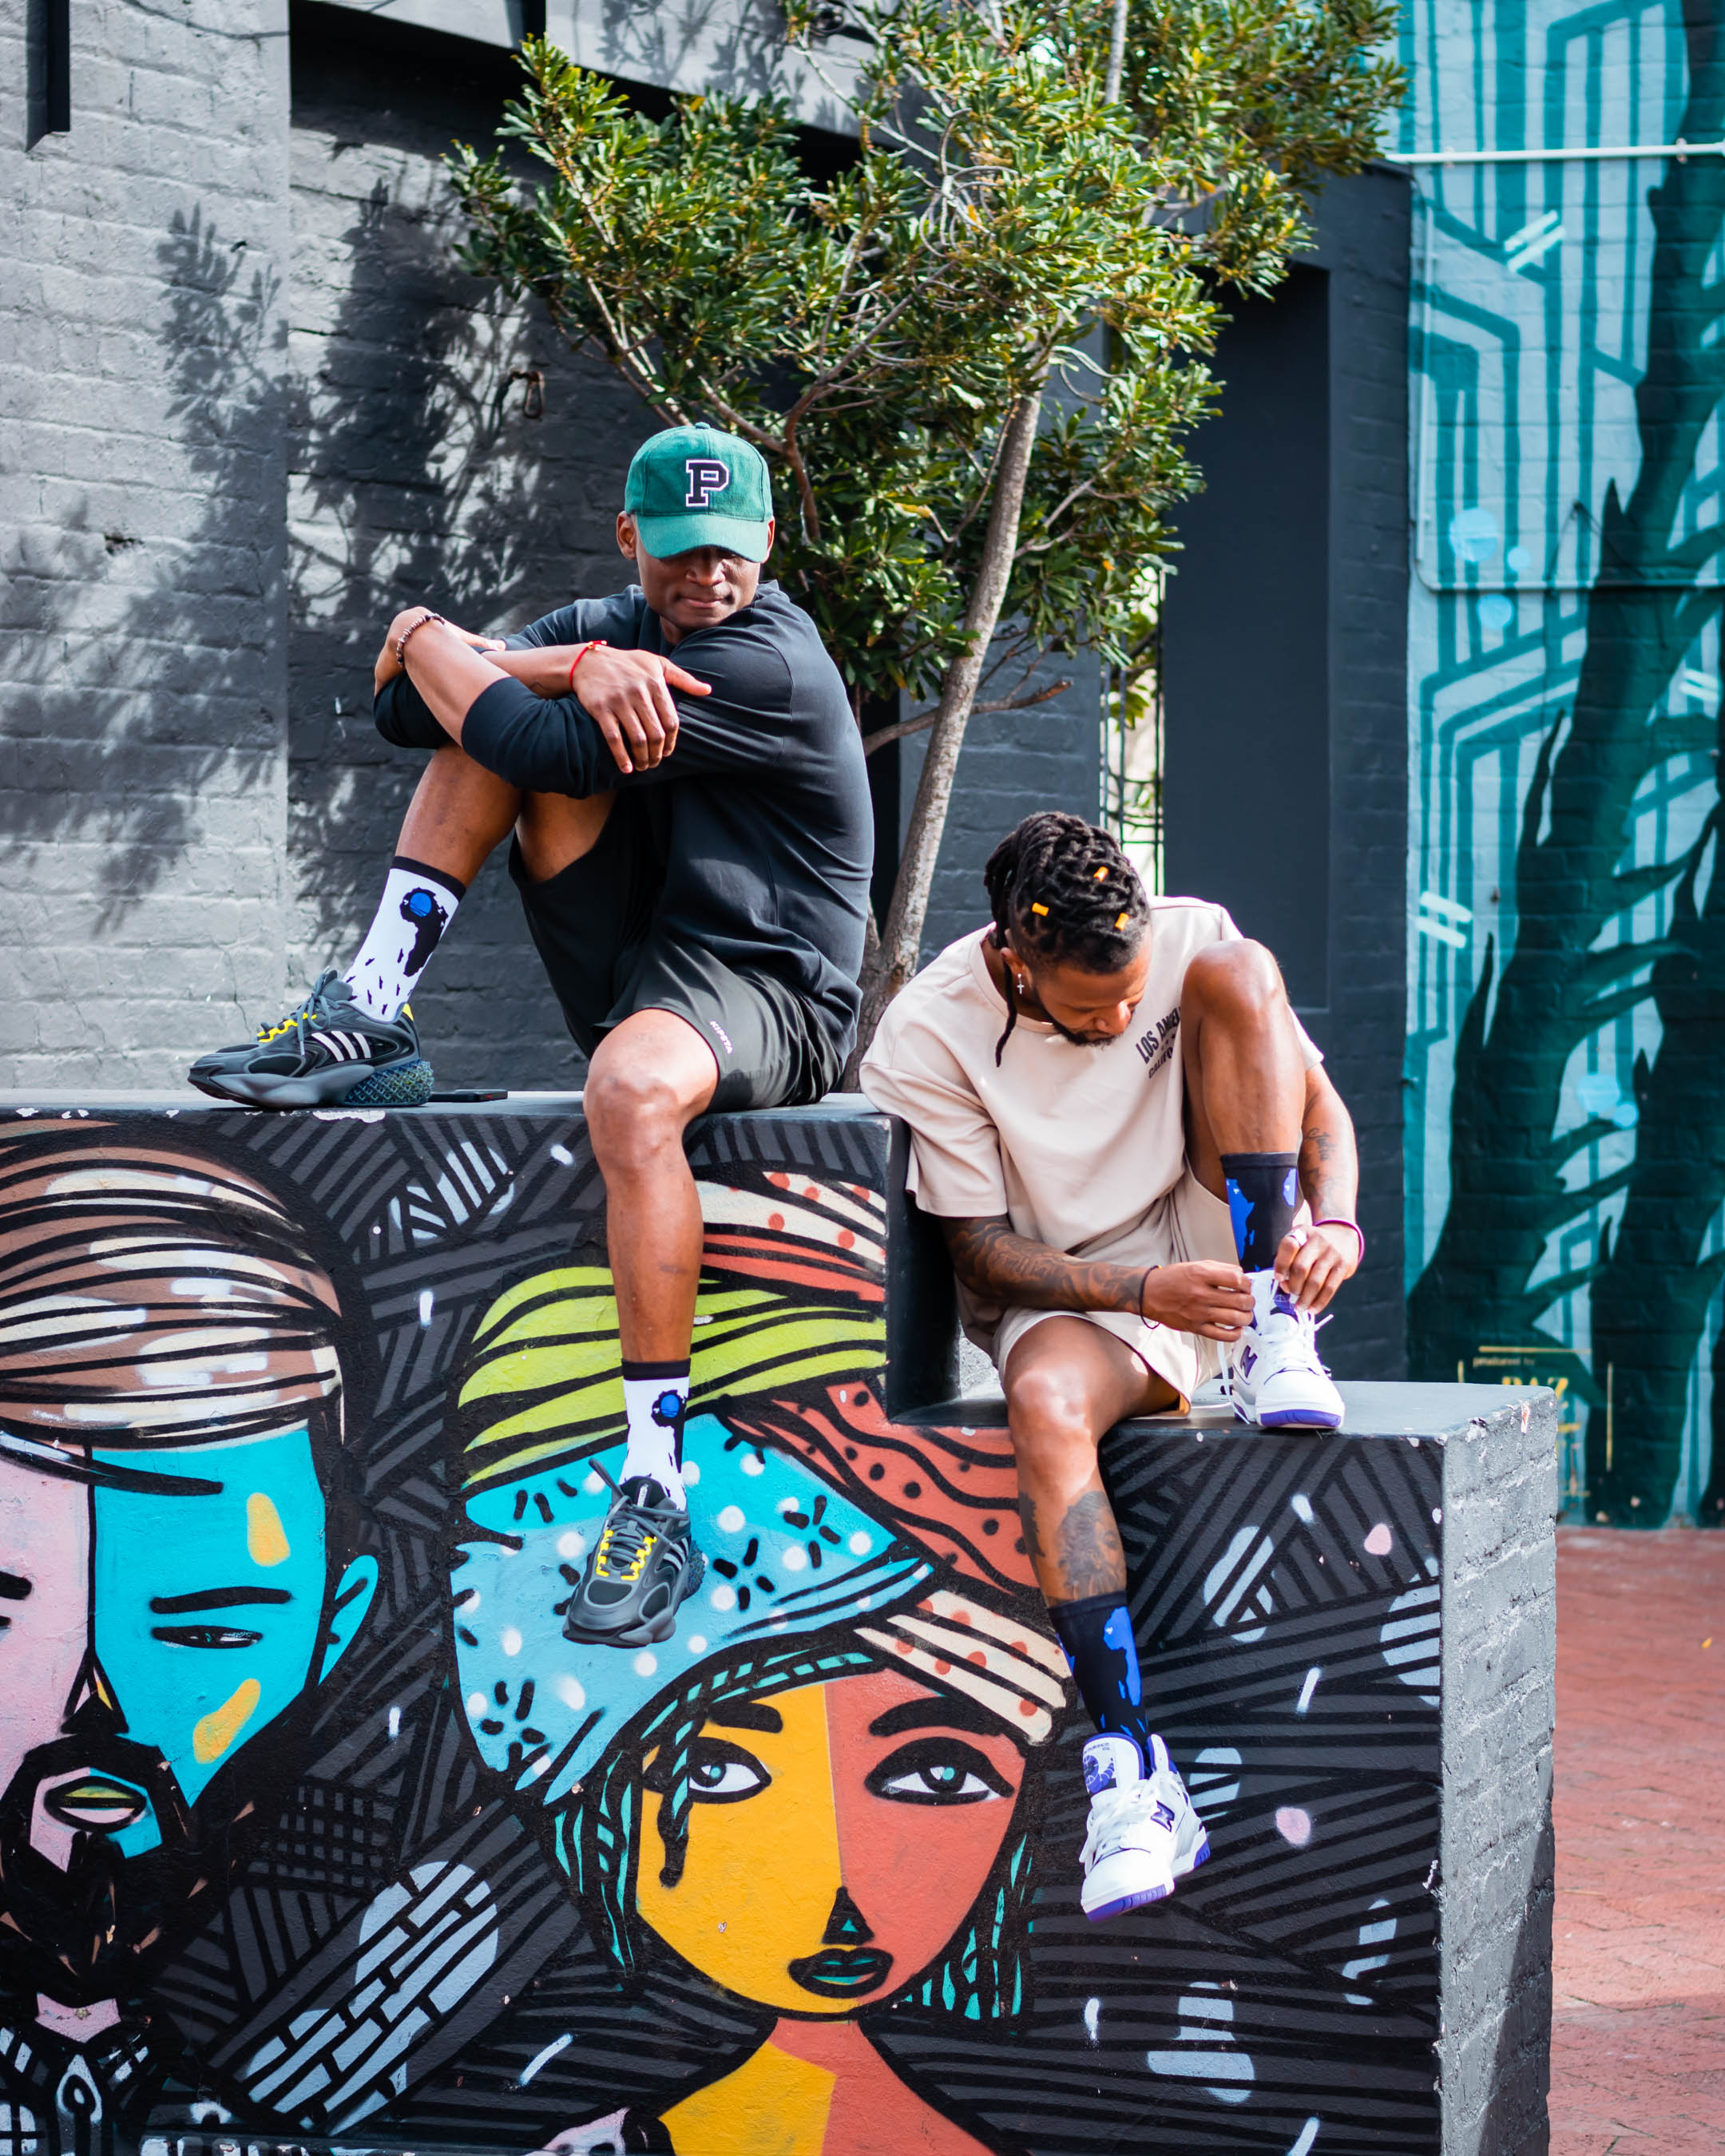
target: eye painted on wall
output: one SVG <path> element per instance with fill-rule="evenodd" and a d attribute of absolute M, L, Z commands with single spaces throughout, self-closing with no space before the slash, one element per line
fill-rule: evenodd
<path fill-rule="evenodd" d="M 896 1802 L 936 1805 L 973 1804 L 1009 1796 L 1013 1793 L 988 1759 L 975 1748 L 953 1738 L 930 1737 L 901 1747 L 877 1764 L 865 1778 L 865 1786 L 875 1795 Z"/>
<path fill-rule="evenodd" d="M 151 1628 L 151 1637 L 167 1643 L 198 1649 L 228 1649 L 247 1647 L 256 1644 L 264 1636 L 255 1631 L 234 1628 L 166 1626 Z"/>
<path fill-rule="evenodd" d="M 760 1761 L 741 1747 L 720 1738 L 700 1738 L 691 1743 L 686 1758 L 689 1792 L 692 1802 L 736 1803 L 753 1796 L 770 1784 L 772 1778 Z M 656 1756 L 643 1778 L 646 1787 L 658 1794 L 666 1794 L 670 1787 L 669 1763 L 663 1751 Z"/>
<path fill-rule="evenodd" d="M 152 1614 L 166 1615 L 207 1612 L 228 1608 L 255 1605 L 280 1605 L 292 1601 L 288 1590 L 242 1586 L 201 1591 L 183 1595 L 153 1598 L 150 1604 Z M 259 1643 L 264 1635 L 259 1632 L 238 1626 L 208 1625 L 152 1626 L 151 1637 L 166 1643 L 200 1650 L 244 1648 Z"/>

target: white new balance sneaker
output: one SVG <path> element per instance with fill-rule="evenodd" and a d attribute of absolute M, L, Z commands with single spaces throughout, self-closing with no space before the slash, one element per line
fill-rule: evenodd
<path fill-rule="evenodd" d="M 1255 1301 L 1254 1317 L 1233 1349 L 1230 1389 L 1236 1419 L 1265 1429 L 1302 1428 L 1339 1429 L 1343 1422 L 1343 1402 L 1316 1350 L 1317 1322 L 1279 1286 L 1272 1270 L 1250 1274 Z"/>
<path fill-rule="evenodd" d="M 1107 1733 L 1089 1739 L 1083 1753 L 1086 1785 L 1091 1797 L 1087 1835 L 1081 1855 L 1086 1874 L 1081 1906 L 1093 1922 L 1171 1896 L 1176 1882 L 1208 1859 L 1208 1835 L 1161 1738 L 1153 1736 L 1147 1773 L 1137 1745 L 1128 1737 Z"/>

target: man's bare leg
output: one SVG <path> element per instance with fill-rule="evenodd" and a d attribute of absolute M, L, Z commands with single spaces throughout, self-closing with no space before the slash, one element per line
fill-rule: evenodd
<path fill-rule="evenodd" d="M 1313 1312 L 1345 1274 L 1340 1255 L 1350 1233 L 1327 1227 L 1319 1249 L 1306 1250 L 1312 1232 L 1293 1227 L 1302 1191 L 1308 1119 L 1320 1142 L 1344 1133 L 1351 1160 L 1352 1133 L 1343 1112 L 1333 1132 L 1322 1126 L 1328 1081 L 1318 1091 L 1311 1084 L 1279 968 L 1264 947 L 1244 941 L 1211 948 L 1191 962 L 1183 988 L 1181 1004 L 1188 1159 L 1196 1178 L 1229 1204 L 1239 1260 L 1254 1293 L 1254 1317 L 1231 1360 L 1231 1394 L 1237 1414 L 1266 1429 L 1337 1429 L 1343 1418 L 1343 1401 L 1316 1351 Z"/>
<path fill-rule="evenodd" d="M 1081 1318 L 1057 1316 L 1036 1325 L 1014 1345 L 1002 1373 L 1019 1485 L 1019 1508 L 1027 1550 L 1045 1599 L 1050 1605 L 1125 1591 L 1126 1574 L 1119 1533 L 1097 1467 L 1099 1440 L 1116 1424 L 1131 1415 L 1158 1412 L 1178 1404 L 1174 1390 L 1113 1334 Z"/>
<path fill-rule="evenodd" d="M 702 1223 L 698 1194 L 682 1143 L 688 1123 L 711 1104 L 720 1074 L 712 1052 L 687 1020 L 666 1010 L 644 1009 L 635 1013 L 609 1033 L 590 1061 L 583 1104 L 588 1130 L 606 1187 L 608 1247 L 617 1295 L 621 1351 L 625 1363 L 686 1363 L 690 1354 L 702 1245 Z"/>
<path fill-rule="evenodd" d="M 703 1565 L 691 1532 L 680 1450 L 688 1399 L 692 1332 L 703 1240 L 700 1199 L 683 1146 L 687 1124 L 711 1103 L 719 1076 L 716 1058 L 689 1021 L 663 1009 L 635 1011 L 608 1034 L 590 1060 L 584 1103 L 589 1136 L 606 1185 L 608 1245 L 617 1303 L 627 1440 L 617 1499 L 566 1607 L 565 1637 L 629 1650 L 670 1637 L 678 1608 L 700 1582 Z"/>
<path fill-rule="evenodd" d="M 1181 1047 L 1184 1064 L 1188 1159 L 1195 1176 L 1214 1196 L 1227 1198 L 1223 1154 L 1298 1154 L 1307 1092 L 1305 1065 L 1280 970 L 1265 947 L 1248 941 L 1211 947 L 1194 957 L 1187 969 L 1181 996 Z"/>
<path fill-rule="evenodd" d="M 1061 1315 L 1040 1322 L 1015 1344 L 1002 1375 L 1019 1473 L 1025 1545 L 1096 1736 L 1085 1746 L 1086 1784 L 1093 1802 L 1081 1902 L 1094 1921 L 1163 1897 L 1209 1854 L 1205 1830 L 1152 1722 L 1126 1598 L 1127 1576 L 1119 1531 L 1098 1471 L 1097 1448 L 1102 1435 L 1124 1417 L 1173 1406 L 1178 1395 L 1122 1341 L 1083 1319 Z"/>
<path fill-rule="evenodd" d="M 493 850 L 511 831 L 521 813 L 524 796 L 451 744 L 431 753 L 402 824 L 397 851 L 470 886 Z"/>

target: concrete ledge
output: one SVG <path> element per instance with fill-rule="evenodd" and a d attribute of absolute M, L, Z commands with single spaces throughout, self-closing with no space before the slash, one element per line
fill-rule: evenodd
<path fill-rule="evenodd" d="M 894 1131 L 861 1102 L 704 1121 L 690 1137 L 709 1229 L 690 1454 L 695 1525 L 713 1568 L 670 1642 L 636 1658 L 561 1640 L 569 1563 L 598 1531 L 619 1435 L 604 1303 L 603 1194 L 572 1096 L 275 1116 L 163 1098 L 0 1101 L 0 1426 L 83 1460 L 93 1383 L 120 1393 L 103 1450 L 139 1399 L 189 1399 L 177 1489 L 224 1489 L 263 1473 L 226 1438 L 248 1281 L 287 1251 L 341 1308 L 328 1333 L 346 1384 L 341 1476 L 324 1464 L 326 1626 L 369 1563 L 376 1595 L 327 1679 L 259 1708 L 193 1808 L 205 1856 L 151 1876 L 153 1939 L 115 1987 L 161 2074 L 107 2092 L 122 2128 L 157 2156 L 210 2156 L 231 2144 L 405 2150 L 751 2147 L 752 2104 L 832 2156 L 909 2148 L 1501 2156 L 1543 2149 L 1549 2005 L 1555 1405 L 1548 1394 L 1446 1387 L 1351 1385 L 1344 1433 L 1290 1438 L 1204 1415 L 1125 1424 L 1106 1444 L 1151 1697 L 1211 1828 L 1214 1857 L 1168 1904 L 1094 1928 L 1076 1909 L 1084 1726 L 1028 1575 L 999 1406 L 956 1392 L 950 1284 L 893 1168 Z M 0 1462 L 0 1558 L 114 1638 L 111 1596 L 181 1594 L 194 1496 L 96 1491 L 96 1565 L 70 1541 L 13 1553 L 66 1480 L 14 1446 Z M 655 1890 L 677 1833 L 660 1761 L 712 1727 L 732 1805 L 690 1799 L 678 1883 Z M 51 1325 L 21 1354 L 50 1245 L 61 1319 L 130 1299 L 74 1372 Z M 115 1650 L 132 1742 L 172 1746 L 175 1722 Z M 0 1964 L 0 2019 L 31 2028 L 36 1965 L 14 1943 Z M 183 1648 L 186 1695 L 236 1684 L 243 1646 L 222 1656 Z M 52 2095 L 3 2055 L 0 2099 L 50 2116 Z M 139 1205 L 172 1262 L 125 1260 Z M 891 1743 L 868 1732 L 908 1692 L 921 1719 Z M 80 1393 L 85 1420 L 51 1426 L 56 1370 Z M 136 1383 L 150 1355 L 176 1337 L 173 1387 Z M 101 1555 L 126 1522 L 146 1527 L 121 1573 Z M 849 1994 L 796 1988 L 833 1954 Z"/>

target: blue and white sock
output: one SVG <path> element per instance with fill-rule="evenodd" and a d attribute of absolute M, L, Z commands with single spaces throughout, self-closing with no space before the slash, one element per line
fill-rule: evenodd
<path fill-rule="evenodd" d="M 622 1370 L 628 1431 L 627 1450 L 619 1482 L 625 1485 L 634 1478 L 649 1477 L 677 1507 L 686 1510 L 686 1496 L 681 1471 L 681 1440 L 691 1378 L 691 1363 L 686 1358 L 678 1362 L 622 1362 Z"/>
<path fill-rule="evenodd" d="M 1300 1200 L 1297 1153 L 1241 1153 L 1220 1156 L 1240 1265 L 1248 1273 L 1273 1269 L 1276 1251 L 1292 1225 Z"/>
<path fill-rule="evenodd" d="M 1048 1605 L 1050 1616 L 1073 1672 L 1081 1699 L 1100 1734 L 1127 1738 L 1137 1746 L 1142 1766 L 1151 1758 L 1153 1738 L 1143 1701 L 1140 1671 L 1131 1620 L 1123 1593 L 1117 1592 Z"/>
<path fill-rule="evenodd" d="M 459 880 L 408 857 L 398 856 L 392 862 L 379 904 L 358 955 L 344 976 L 357 1004 L 379 1019 L 394 1019 L 406 1002 L 457 911 L 466 888 Z"/>

